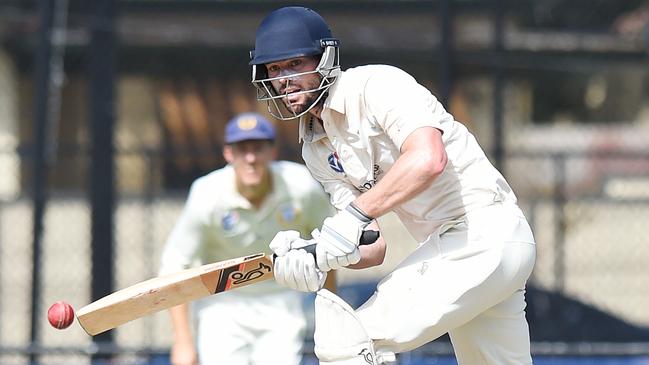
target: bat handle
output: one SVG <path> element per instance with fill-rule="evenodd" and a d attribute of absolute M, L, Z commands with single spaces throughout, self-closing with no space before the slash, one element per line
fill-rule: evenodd
<path fill-rule="evenodd" d="M 380 232 L 378 231 L 370 230 L 366 230 L 361 234 L 359 246 L 360 245 L 367 245 L 372 244 L 377 241 L 380 236 Z"/>
<path fill-rule="evenodd" d="M 380 232 L 372 230 L 364 230 L 361 235 L 359 245 L 367 245 L 372 244 L 377 241 L 380 236 Z M 316 255 L 316 243 L 303 247 L 303 249 L 312 254 L 315 259 Z"/>
<path fill-rule="evenodd" d="M 359 245 L 367 245 L 372 244 L 377 241 L 380 236 L 380 232 L 372 230 L 365 230 L 361 235 Z M 314 243 L 309 245 L 301 248 L 313 255 L 316 259 L 316 243 Z M 276 254 L 273 254 L 273 262 L 277 256 Z M 315 241 L 316 240 L 310 240 Z"/>

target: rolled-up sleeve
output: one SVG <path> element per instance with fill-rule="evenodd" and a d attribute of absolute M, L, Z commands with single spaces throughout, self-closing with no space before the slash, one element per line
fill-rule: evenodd
<path fill-rule="evenodd" d="M 427 89 L 421 85 L 411 76 L 397 68 L 389 67 L 381 74 L 370 77 L 365 84 L 364 94 L 366 109 L 375 117 L 377 122 L 393 142 L 400 149 L 407 137 L 415 130 L 422 127 L 434 127 L 444 132 L 444 122 L 452 122 L 453 118 Z"/>

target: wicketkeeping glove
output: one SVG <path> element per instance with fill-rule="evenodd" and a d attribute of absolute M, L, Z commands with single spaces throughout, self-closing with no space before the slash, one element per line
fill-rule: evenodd
<path fill-rule="evenodd" d="M 370 224 L 373 219 L 368 216 L 352 203 L 344 209 L 340 211 L 335 215 L 324 220 L 321 230 L 313 230 L 312 235 L 317 242 L 316 249 L 316 254 L 318 266 L 320 270 L 327 271 L 350 265 L 359 262 L 361 257 L 358 248 L 363 230 Z"/>

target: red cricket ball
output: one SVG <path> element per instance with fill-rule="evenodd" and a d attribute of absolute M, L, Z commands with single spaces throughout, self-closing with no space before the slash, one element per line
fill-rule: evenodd
<path fill-rule="evenodd" d="M 60 329 L 64 329 L 70 326 L 74 319 L 74 311 L 73 307 L 69 304 L 63 301 L 59 301 L 50 306 L 48 313 L 48 320 L 51 325 L 55 328 Z"/>

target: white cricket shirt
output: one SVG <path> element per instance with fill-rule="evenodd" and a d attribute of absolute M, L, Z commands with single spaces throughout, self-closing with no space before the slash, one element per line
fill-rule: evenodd
<path fill-rule="evenodd" d="M 285 161 L 275 161 L 270 164 L 273 181 L 273 190 L 266 198 L 258 210 L 246 199 L 237 192 L 234 171 L 230 165 L 197 179 L 192 185 L 186 203 L 167 241 L 162 257 L 161 274 L 177 271 L 193 266 L 244 256 L 261 252 L 270 253 L 269 244 L 277 232 L 288 230 L 298 230 L 303 238 L 309 238 L 312 230 L 320 227 L 324 218 L 331 215 L 333 210 L 321 188 L 303 165 Z M 282 289 L 273 281 L 269 281 L 242 288 L 238 291 L 256 292 Z"/>
<path fill-rule="evenodd" d="M 407 137 L 421 127 L 434 127 L 443 132 L 442 137 L 448 157 L 447 167 L 427 189 L 413 199 L 393 210 L 416 240 L 421 242 L 438 229 L 443 223 L 457 219 L 473 209 L 491 204 L 496 200 L 516 201 L 516 197 L 503 177 L 488 160 L 472 134 L 449 114 L 435 97 L 411 76 L 398 68 L 384 65 L 370 65 L 347 69 L 330 89 L 321 114 L 322 125 L 308 115 L 300 119 L 300 137 L 303 142 L 303 158 L 312 174 L 330 195 L 331 202 L 337 209 L 342 209 L 360 194 L 372 188 L 390 169 L 400 154 L 400 148 Z"/>

